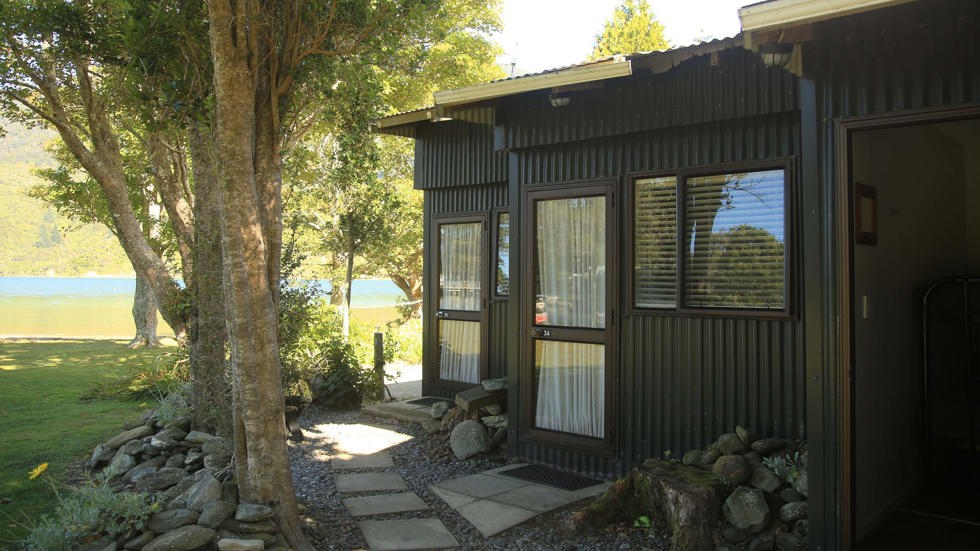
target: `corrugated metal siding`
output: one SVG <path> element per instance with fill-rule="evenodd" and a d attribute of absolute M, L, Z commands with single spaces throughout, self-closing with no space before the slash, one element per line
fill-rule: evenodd
<path fill-rule="evenodd" d="M 618 455 L 605 457 L 522 441 L 516 451 L 528 460 L 595 474 L 620 474 L 649 457 L 659 457 L 667 449 L 677 454 L 705 446 L 740 423 L 768 436 L 801 437 L 805 435 L 805 393 L 803 353 L 803 323 L 798 319 L 764 320 L 745 317 L 688 317 L 677 315 L 631 315 L 617 319 L 619 383 Z M 800 151 L 800 113 L 786 112 L 770 115 L 517 151 L 516 170 L 521 187 L 541 182 L 561 182 L 625 176 L 632 172 L 655 171 L 792 157 Z M 801 274 L 795 274 L 791 283 L 793 312 L 799 312 Z M 790 246 L 795 252 L 802 238 L 794 223 Z M 624 259 L 628 239 L 613 239 Z M 623 284 L 619 304 L 626 304 L 628 291 Z M 791 198 L 799 196 L 792 182 Z M 621 210 L 624 225 L 629 214 Z"/>
<path fill-rule="evenodd" d="M 513 149 L 586 140 L 642 131 L 669 128 L 799 110 L 796 79 L 784 70 L 765 67 L 756 55 L 741 49 L 720 51 L 718 65 L 712 67 L 709 55 L 694 58 L 663 74 L 644 73 L 640 68 L 633 77 L 608 81 L 602 89 L 573 94 L 569 106 L 557 109 L 550 106 L 546 93 L 525 94 L 508 100 L 505 108 L 506 146 Z"/>
<path fill-rule="evenodd" d="M 489 314 L 489 326 L 490 332 L 488 352 L 489 356 L 488 372 L 490 378 L 502 378 L 507 376 L 507 360 L 509 339 L 507 317 L 508 301 L 496 301 L 490 303 Z"/>
<path fill-rule="evenodd" d="M 489 213 L 492 209 L 507 206 L 508 200 L 507 184 L 498 182 L 494 184 L 469 186 L 446 189 L 436 189 L 426 191 L 427 199 L 431 200 L 431 214 L 435 215 L 471 212 L 484 212 Z"/>
<path fill-rule="evenodd" d="M 432 189 L 485 184 L 507 180 L 507 154 L 493 150 L 493 126 L 455 121 L 444 121 L 436 123 L 423 123 L 418 126 L 415 153 L 414 185 L 416 189 Z"/>

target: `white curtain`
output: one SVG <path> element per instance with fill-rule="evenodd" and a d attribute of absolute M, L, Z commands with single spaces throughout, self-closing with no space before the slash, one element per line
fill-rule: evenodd
<path fill-rule="evenodd" d="M 537 202 L 537 254 L 538 258 L 537 301 L 543 303 L 545 316 L 538 316 L 538 325 L 585 328 L 605 328 L 606 205 L 604 196 L 541 201 Z M 540 428 L 600 438 L 604 436 L 605 382 L 604 345 L 555 341 L 537 341 L 536 357 L 537 393 L 535 425 Z"/>
<path fill-rule="evenodd" d="M 461 223 L 440 225 L 440 286 L 439 309 L 446 310 L 479 311 L 481 304 L 481 247 L 482 227 L 481 223 Z"/>
<path fill-rule="evenodd" d="M 440 226 L 440 265 L 439 310 L 480 311 L 482 298 L 481 279 L 481 255 L 482 223 L 466 223 L 444 224 Z M 439 320 L 439 362 L 441 379 L 475 384 L 480 382 L 480 323 L 475 321 Z"/>
<path fill-rule="evenodd" d="M 476 384 L 480 382 L 480 323 L 472 321 L 439 320 L 439 344 L 440 378 L 444 380 L 456 381 Z"/>

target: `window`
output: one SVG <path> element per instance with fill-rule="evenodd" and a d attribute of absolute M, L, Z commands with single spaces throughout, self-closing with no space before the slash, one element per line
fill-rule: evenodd
<path fill-rule="evenodd" d="M 500 212 L 497 216 L 496 247 L 495 295 L 500 296 L 509 296 L 509 260 L 510 238 L 509 226 L 510 222 L 508 212 Z"/>
<path fill-rule="evenodd" d="M 668 308 L 755 310 L 786 311 L 786 203 L 785 168 L 758 171 L 645 177 L 634 180 L 633 237 L 633 306 L 639 309 Z"/>

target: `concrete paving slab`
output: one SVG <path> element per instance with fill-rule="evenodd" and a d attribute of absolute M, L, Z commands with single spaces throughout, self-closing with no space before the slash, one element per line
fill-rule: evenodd
<path fill-rule="evenodd" d="M 499 474 L 499 473 L 513 469 L 528 466 L 528 463 L 512 463 L 504 466 L 488 470 L 483 472 L 482 474 L 493 475 Z"/>
<path fill-rule="evenodd" d="M 442 522 L 437 519 L 407 519 L 403 520 L 366 520 L 359 523 L 360 528 L 371 551 L 386 551 L 432 549 L 445 549 L 458 547 L 458 543 Z"/>
<path fill-rule="evenodd" d="M 456 510 L 476 528 L 483 536 L 488 537 L 508 529 L 538 515 L 535 511 L 482 499 L 462 506 Z"/>
<path fill-rule="evenodd" d="M 446 489 L 458 493 L 471 496 L 477 498 L 483 498 L 511 490 L 529 484 L 516 479 L 497 476 L 490 476 L 483 474 L 477 474 L 457 479 L 441 482 L 433 486 L 442 489 Z"/>
<path fill-rule="evenodd" d="M 538 513 L 544 513 L 571 503 L 580 499 L 572 492 L 545 486 L 529 484 L 512 490 L 491 496 L 485 499 L 495 502 L 532 510 Z"/>
<path fill-rule="evenodd" d="M 352 516 L 363 516 L 429 509 L 428 505 L 413 493 L 401 493 L 399 494 L 390 494 L 376 495 L 342 499 Z"/>
<path fill-rule="evenodd" d="M 368 472 L 366 473 L 355 473 L 335 475 L 335 479 L 338 491 L 342 493 L 369 491 L 402 490 L 409 489 L 403 479 L 396 472 Z"/>
<path fill-rule="evenodd" d="M 477 498 L 445 489 L 430 486 L 430 489 L 439 497 L 451 507 L 457 509 L 462 506 L 475 501 Z"/>
<path fill-rule="evenodd" d="M 332 467 L 336 470 L 379 468 L 389 468 L 395 466 L 388 450 L 365 455 L 345 455 L 334 457 L 331 461 Z"/>

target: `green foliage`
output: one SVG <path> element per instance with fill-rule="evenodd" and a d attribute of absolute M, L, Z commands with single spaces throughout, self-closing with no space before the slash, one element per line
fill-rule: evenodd
<path fill-rule="evenodd" d="M 137 400 L 152 399 L 162 402 L 172 395 L 181 396 L 184 385 L 190 380 L 187 352 L 185 348 L 178 348 L 177 350 L 160 353 L 149 362 L 134 367 L 122 377 L 97 385 L 86 398 L 120 398 Z M 177 407 L 180 400 L 176 398 L 167 404 L 169 410 Z"/>
<path fill-rule="evenodd" d="M 354 348 L 351 344 L 339 339 L 335 339 L 328 342 L 319 350 L 317 359 L 313 366 L 311 380 L 314 402 L 326 409 L 341 409 L 360 406 L 366 395 L 375 395 L 382 383 L 372 369 L 366 369 L 360 365 Z"/>
<path fill-rule="evenodd" d="M 149 517 L 158 507 L 151 496 L 143 493 L 115 492 L 105 480 L 97 480 L 73 489 L 69 495 L 61 500 L 52 517 L 43 514 L 23 543 L 27 549 L 41 551 L 74 549 L 83 543 L 106 537 L 113 540 L 128 530 L 141 530 Z"/>
<path fill-rule="evenodd" d="M 602 31 L 597 37 L 591 58 L 597 59 L 618 54 L 628 54 L 652 51 L 660 51 L 668 49 L 669 45 L 663 33 L 664 29 L 663 25 L 657 21 L 646 0 L 625 0 L 622 4 L 616 8 L 611 19 L 606 22 Z"/>
<path fill-rule="evenodd" d="M 800 472 L 803 468 L 803 463 L 799 450 L 794 452 L 785 454 L 771 456 L 763 459 L 763 463 L 775 474 L 780 478 L 789 482 L 793 482 L 796 478 L 800 476 Z"/>
<path fill-rule="evenodd" d="M 410 364 L 419 364 L 422 360 L 422 320 L 418 318 L 413 318 L 400 323 L 391 323 L 385 326 L 385 362 L 400 361 Z"/>

